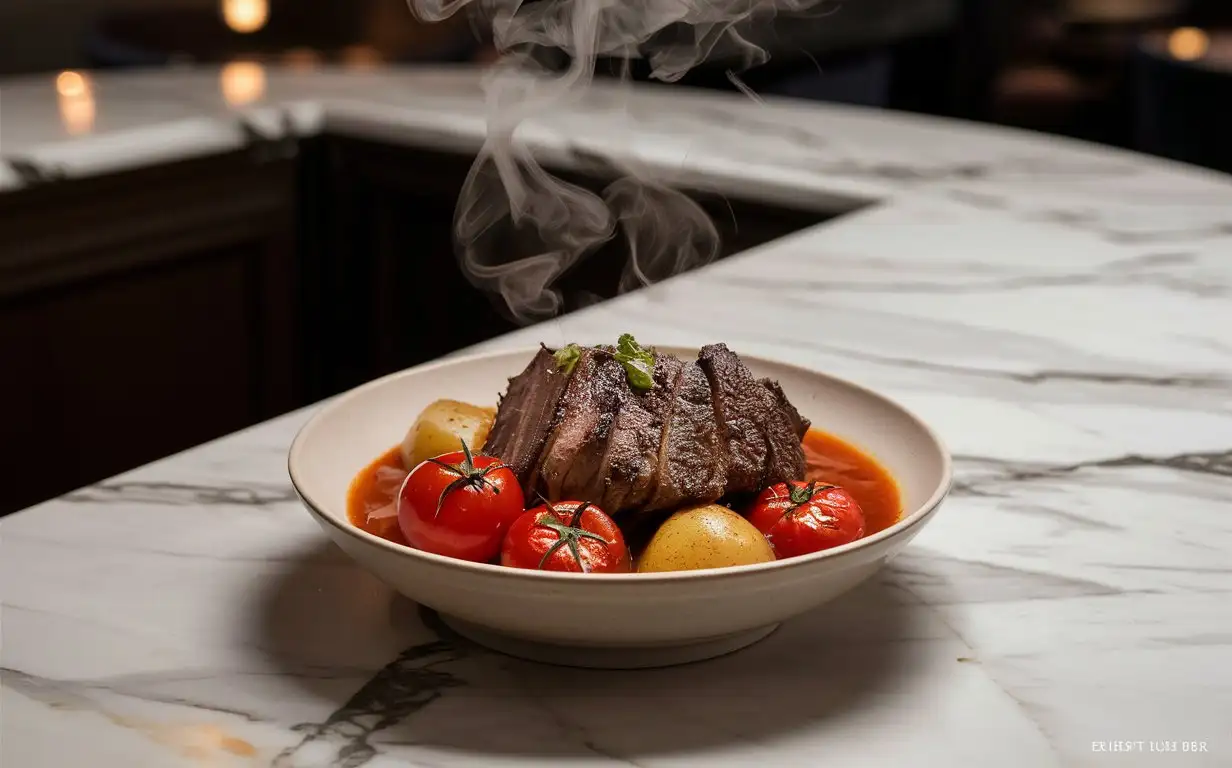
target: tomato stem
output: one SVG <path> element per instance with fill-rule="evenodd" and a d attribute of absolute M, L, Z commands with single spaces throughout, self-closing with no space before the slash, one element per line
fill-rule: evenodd
<path fill-rule="evenodd" d="M 582 529 L 579 524 L 583 511 L 592 506 L 590 502 L 582 502 L 574 511 L 569 524 L 560 522 L 562 516 L 558 510 L 540 494 L 541 499 L 548 512 L 536 518 L 536 524 L 554 531 L 559 538 L 545 553 L 539 561 L 538 568 L 542 570 L 551 556 L 566 545 L 582 573 L 589 573 L 589 568 L 582 558 L 578 543 L 583 538 L 599 541 L 606 546 L 610 546 L 610 542 L 602 536 Z"/>
<path fill-rule="evenodd" d="M 572 527 L 579 527 L 579 523 L 582 515 L 586 509 L 587 509 L 592 505 L 588 500 L 580 504 L 574 511 L 569 524 Z"/>
<path fill-rule="evenodd" d="M 509 467 L 503 463 L 497 463 L 481 469 L 475 467 L 473 454 L 464 439 L 460 439 L 464 460 L 456 465 L 449 464 L 434 458 L 427 459 L 427 461 L 457 475 L 457 479 L 453 480 L 441 493 L 434 513 L 434 518 L 438 516 L 447 497 L 453 492 L 465 486 L 478 490 L 488 486 L 498 496 L 501 489 L 486 478 L 488 474 L 499 469 Z"/>
<path fill-rule="evenodd" d="M 817 493 L 836 488 L 837 486 L 824 484 L 819 487 L 816 480 L 812 480 L 806 485 L 794 485 L 788 482 L 789 498 L 792 504 L 779 519 L 783 520 L 791 516 L 811 501 Z"/>

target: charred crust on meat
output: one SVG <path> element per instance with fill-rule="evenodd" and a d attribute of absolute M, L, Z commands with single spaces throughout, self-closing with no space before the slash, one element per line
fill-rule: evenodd
<path fill-rule="evenodd" d="M 500 457 L 514 471 L 524 488 L 537 490 L 553 501 L 567 498 L 591 501 L 610 513 L 645 514 L 759 492 L 765 485 L 804 479 L 804 456 L 800 441 L 811 423 L 796 410 L 777 381 L 755 378 L 735 353 L 722 344 L 703 346 L 696 360 L 684 361 L 654 349 L 653 387 L 641 391 L 630 386 L 612 346 L 582 347 L 578 359 L 566 376 L 555 364 L 554 351 L 542 343 L 535 357 L 502 394 L 484 453 Z"/>

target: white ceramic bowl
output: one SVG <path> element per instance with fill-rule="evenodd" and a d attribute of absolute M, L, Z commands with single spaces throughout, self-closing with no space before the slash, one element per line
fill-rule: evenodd
<path fill-rule="evenodd" d="M 453 359 L 420 366 L 370 382 L 334 399 L 313 415 L 294 440 L 289 453 L 289 476 L 306 506 L 332 540 L 359 563 L 402 594 L 433 609 L 458 632 L 482 644 L 513 655 L 571 665 L 626 668 L 681 663 L 723 654 L 760 640 L 783 621 L 824 604 L 869 577 L 900 551 L 935 513 L 951 486 L 951 459 L 935 433 L 906 409 L 864 388 L 815 371 L 741 355 L 753 374 L 778 379 L 792 403 L 819 428 L 844 438 L 875 456 L 898 481 L 904 508 L 902 520 L 890 528 L 856 542 L 815 554 L 752 566 L 655 574 L 598 575 L 532 571 L 461 561 L 394 544 L 355 528 L 346 517 L 346 496 L 351 479 L 378 456 L 398 443 L 421 409 L 442 396 L 478 404 L 495 404 L 508 379 L 522 370 L 534 355 L 534 349 Z M 698 350 L 661 347 L 663 351 L 691 360 Z"/>

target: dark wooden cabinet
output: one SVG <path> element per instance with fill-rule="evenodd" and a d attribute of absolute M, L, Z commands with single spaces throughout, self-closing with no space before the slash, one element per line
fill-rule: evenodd
<path fill-rule="evenodd" d="M 386 373 L 423 362 L 515 329 L 484 294 L 469 284 L 457 264 L 453 249 L 453 210 L 471 161 L 465 156 L 432 153 L 396 146 L 328 137 L 304 143 L 301 154 L 301 234 L 300 267 L 304 288 L 303 334 L 313 342 L 305 351 L 309 388 L 314 398 L 325 397 Z"/>
<path fill-rule="evenodd" d="M 0 198 L 0 403 L 6 415 L 0 422 L 0 444 L 6 445 L 6 466 L 0 486 L 0 513 L 16 509 L 224 434 L 290 408 L 297 400 L 293 200 L 295 165 L 289 160 L 258 164 L 246 153 L 79 182 L 46 184 Z"/>

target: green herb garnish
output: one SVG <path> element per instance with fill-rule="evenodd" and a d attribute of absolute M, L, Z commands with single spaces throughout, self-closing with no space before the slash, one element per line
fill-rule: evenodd
<path fill-rule="evenodd" d="M 654 357 L 652 352 L 640 346 L 632 335 L 627 333 L 620 336 L 613 356 L 625 369 L 628 382 L 632 388 L 643 391 L 652 389 L 654 385 L 653 375 Z M 574 342 L 554 352 L 556 366 L 567 374 L 571 374 L 581 356 L 582 348 Z"/>
<path fill-rule="evenodd" d="M 615 359 L 624 366 L 629 383 L 634 389 L 647 390 L 652 389 L 654 385 L 653 374 L 654 359 L 652 353 L 639 345 L 631 334 L 626 333 L 619 337 Z"/>
<path fill-rule="evenodd" d="M 557 367 L 561 369 L 567 374 L 571 373 L 581 356 L 581 348 L 575 343 L 571 343 L 555 352 L 554 357 Z"/>

